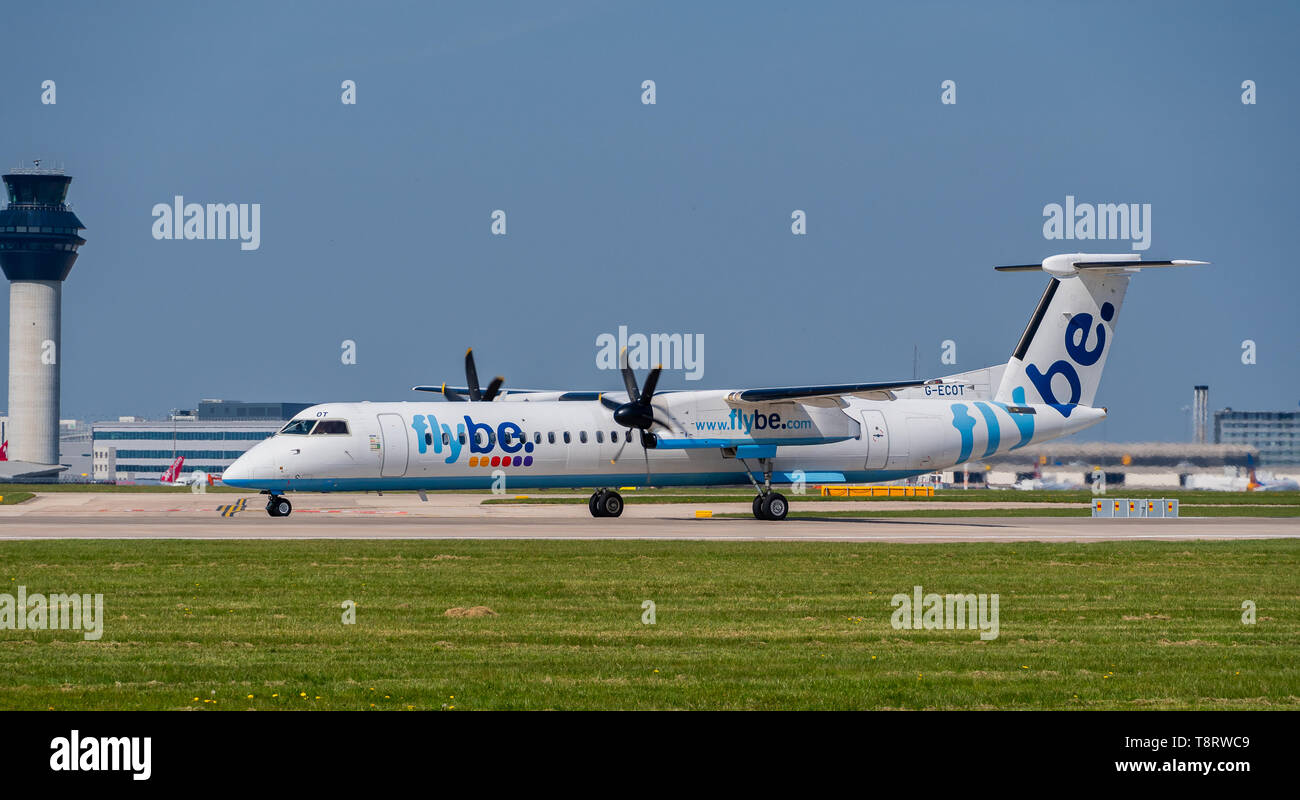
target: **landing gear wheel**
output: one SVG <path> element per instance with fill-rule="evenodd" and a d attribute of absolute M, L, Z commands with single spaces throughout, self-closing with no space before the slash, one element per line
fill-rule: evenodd
<path fill-rule="evenodd" d="M 756 495 L 752 504 L 752 509 L 754 517 L 761 520 L 765 519 L 761 506 L 764 499 L 764 495 Z"/>
<path fill-rule="evenodd" d="M 269 500 L 266 509 L 268 514 L 273 517 L 286 517 L 291 514 L 292 508 L 290 501 L 281 496 L 272 496 Z"/>
<path fill-rule="evenodd" d="M 778 492 L 770 492 L 762 498 L 760 509 L 764 519 L 775 521 L 780 521 L 786 518 L 788 511 L 788 503 L 785 497 Z"/>
<path fill-rule="evenodd" d="M 589 500 L 589 510 L 592 516 L 597 518 L 605 516 L 603 505 L 606 490 L 602 489 L 593 493 Z"/>
<path fill-rule="evenodd" d="M 600 501 L 602 516 L 611 517 L 619 517 L 623 511 L 624 507 L 624 501 L 620 494 L 614 491 L 607 491 Z"/>

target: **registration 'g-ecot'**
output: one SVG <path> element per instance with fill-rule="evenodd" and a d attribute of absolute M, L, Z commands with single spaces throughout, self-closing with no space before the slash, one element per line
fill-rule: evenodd
<path fill-rule="evenodd" d="M 655 392 L 660 369 L 652 370 L 641 387 L 623 357 L 623 393 L 503 389 L 501 377 L 480 390 L 471 352 L 467 354 L 467 387 L 419 386 L 465 404 L 423 402 L 323 404 L 306 409 L 274 436 L 250 449 L 223 474 L 224 484 L 261 490 L 269 495 L 268 514 L 287 517 L 292 508 L 284 493 L 298 491 L 484 489 L 504 476 L 508 488 L 594 487 L 589 506 L 594 517 L 619 517 L 624 506 L 615 486 L 701 486 L 751 484 L 756 492 L 752 510 L 759 519 L 783 520 L 789 505 L 773 484 L 889 481 L 943 469 L 1077 432 L 1106 418 L 1106 409 L 1092 406 L 1130 276 L 1144 268 L 1203 264 L 1195 261 L 1134 261 L 1131 255 L 1066 254 L 1053 256 L 1038 264 L 997 268 L 1006 271 L 1044 271 L 1050 275 L 1048 284 L 1008 363 L 936 379 L 729 390 Z"/>

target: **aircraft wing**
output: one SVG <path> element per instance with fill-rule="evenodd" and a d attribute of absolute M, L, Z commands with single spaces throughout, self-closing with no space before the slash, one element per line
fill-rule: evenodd
<path fill-rule="evenodd" d="M 868 383 L 815 385 L 748 389 L 733 392 L 727 397 L 728 402 L 738 404 L 758 404 L 774 402 L 805 402 L 813 404 L 838 405 L 839 397 L 852 396 L 868 399 L 894 399 L 893 391 L 941 383 L 941 380 L 915 380 Z"/>
<path fill-rule="evenodd" d="M 438 385 L 419 385 L 412 387 L 411 391 L 418 391 L 442 394 L 450 400 L 457 400 L 468 399 L 470 392 L 469 388 L 464 386 L 452 386 L 445 384 Z M 551 392 L 556 390 L 516 388 L 511 387 L 502 389 L 499 397 L 508 394 L 531 394 Z"/>

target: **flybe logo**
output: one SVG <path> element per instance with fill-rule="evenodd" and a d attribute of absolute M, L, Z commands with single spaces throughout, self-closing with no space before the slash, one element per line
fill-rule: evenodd
<path fill-rule="evenodd" d="M 434 414 L 415 414 L 412 419 L 411 427 L 416 433 L 418 453 L 425 454 L 431 449 L 435 455 L 448 451 L 444 462 L 449 464 L 457 462 L 466 448 L 471 454 L 467 465 L 474 467 L 532 466 L 534 446 L 532 442 L 526 441 L 521 427 L 513 422 L 502 422 L 494 429 L 491 425 L 474 422 L 469 415 L 464 415 L 463 422 L 457 422 L 454 432 L 448 424 L 440 424 Z"/>
<path fill-rule="evenodd" d="M 1068 417 L 1082 396 L 1082 385 L 1077 367 L 1088 367 L 1097 363 L 1103 355 L 1106 343 L 1106 330 L 1104 324 L 1098 323 L 1093 331 L 1094 316 L 1087 312 L 1074 315 L 1067 324 L 1064 340 L 1066 352 L 1075 363 L 1059 358 L 1042 373 L 1034 363 L 1026 365 L 1026 373 L 1044 402 L 1057 406 L 1063 416 Z M 1063 376 L 1068 384 L 1070 394 L 1068 399 L 1062 400 L 1057 397 L 1052 387 L 1053 379 L 1058 375 Z M 1100 309 L 1101 318 L 1108 323 L 1114 318 L 1115 308 L 1110 302 L 1104 302 Z M 1088 347 L 1088 338 L 1095 332 L 1094 346 Z"/>

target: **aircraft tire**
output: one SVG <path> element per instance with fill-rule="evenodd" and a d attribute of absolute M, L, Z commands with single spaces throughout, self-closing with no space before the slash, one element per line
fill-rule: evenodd
<path fill-rule="evenodd" d="M 784 496 L 778 492 L 771 492 L 764 497 L 761 506 L 761 510 L 765 519 L 773 521 L 780 521 L 785 519 L 789 511 L 788 502 Z"/>
<path fill-rule="evenodd" d="M 603 509 L 604 490 L 600 490 L 593 493 L 589 500 L 589 511 L 593 517 L 599 518 L 604 516 Z"/>
<path fill-rule="evenodd" d="M 624 507 L 624 500 L 618 492 L 608 490 L 600 501 L 602 516 L 611 517 L 618 517 L 622 514 Z"/>
<path fill-rule="evenodd" d="M 752 506 L 753 515 L 756 519 L 763 520 L 766 518 L 762 510 L 762 505 L 765 495 L 756 495 L 753 501 Z"/>
<path fill-rule="evenodd" d="M 288 517 L 292 511 L 292 505 L 286 498 L 277 496 L 270 499 L 267 505 L 267 511 L 270 516 L 275 517 Z"/>

